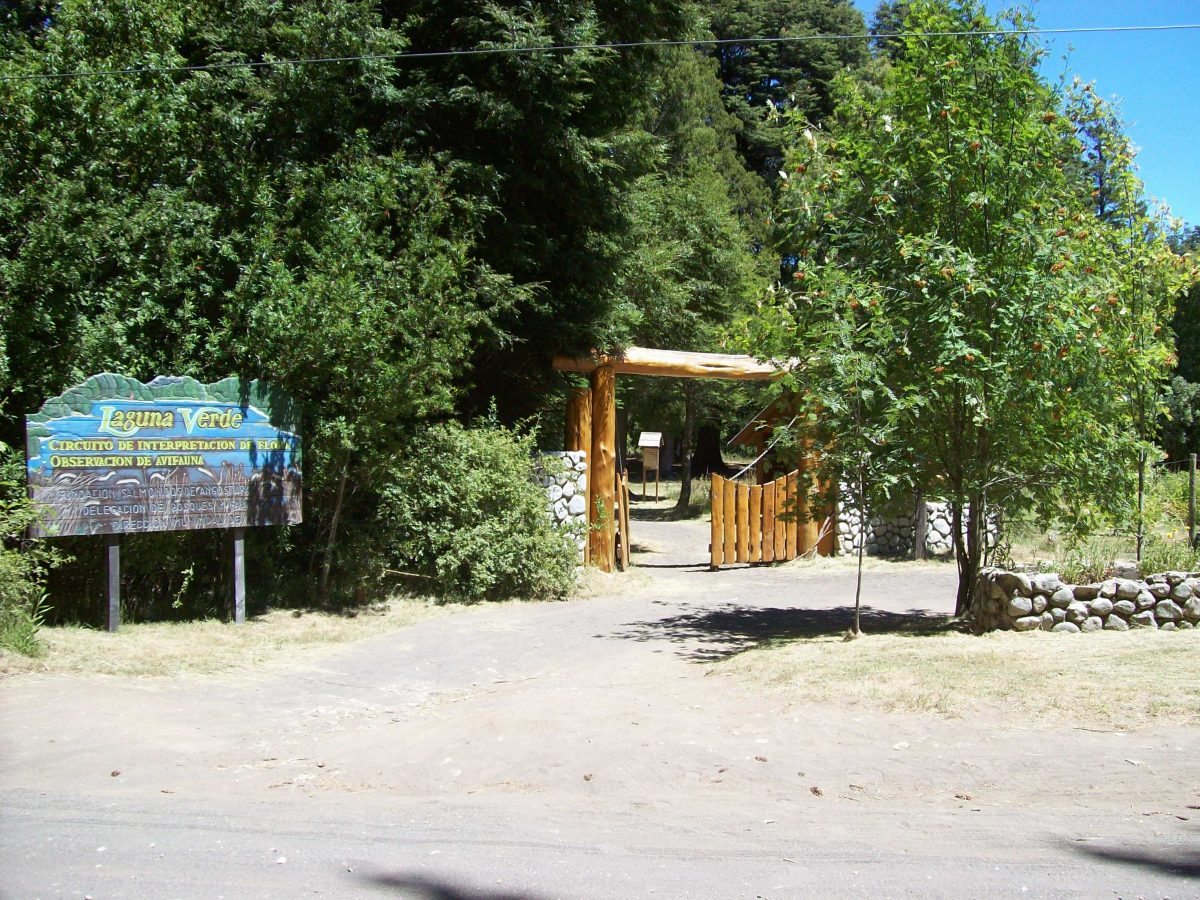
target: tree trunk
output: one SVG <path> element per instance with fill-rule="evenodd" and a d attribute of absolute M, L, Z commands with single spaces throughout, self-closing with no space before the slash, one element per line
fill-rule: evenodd
<path fill-rule="evenodd" d="M 983 524 L 986 518 L 984 497 L 975 496 L 968 505 L 964 530 L 964 511 L 961 501 L 952 502 L 952 523 L 956 561 L 959 574 L 959 582 L 956 602 L 955 617 L 961 617 L 967 613 L 981 564 L 984 540 Z"/>
<path fill-rule="evenodd" d="M 857 566 L 857 574 L 853 630 L 853 634 L 857 635 L 861 634 L 860 620 L 862 577 L 868 519 L 867 512 L 867 505 L 865 501 L 865 479 L 861 471 L 859 472 L 860 527 Z"/>
<path fill-rule="evenodd" d="M 1145 534 L 1144 525 L 1145 493 L 1146 452 L 1143 448 L 1139 453 L 1138 462 L 1137 510 L 1136 529 L 1136 560 L 1139 564 L 1142 560 Z"/>
<path fill-rule="evenodd" d="M 322 604 L 328 601 L 328 590 L 338 526 L 343 503 L 350 459 L 350 451 L 346 450 L 344 454 L 341 469 L 323 562 L 320 576 L 318 597 Z"/>
<path fill-rule="evenodd" d="M 722 444 L 720 432 L 716 425 L 706 424 L 697 428 L 694 442 L 695 446 L 693 457 L 693 474 L 710 474 L 714 472 L 724 475 L 732 474 L 732 470 L 724 463 L 721 450 Z"/>
<path fill-rule="evenodd" d="M 951 520 L 952 538 L 959 577 L 955 614 L 957 616 L 963 615 L 969 604 L 971 590 L 973 586 L 972 577 L 969 568 L 968 557 L 963 538 L 963 512 L 961 500 L 953 500 L 951 504 Z"/>
<path fill-rule="evenodd" d="M 692 475 L 692 464 L 695 448 L 696 407 L 695 388 L 691 383 L 685 383 L 683 388 L 685 407 L 685 417 L 682 441 L 682 457 L 680 495 L 672 515 L 679 517 L 686 516 L 691 497 Z"/>

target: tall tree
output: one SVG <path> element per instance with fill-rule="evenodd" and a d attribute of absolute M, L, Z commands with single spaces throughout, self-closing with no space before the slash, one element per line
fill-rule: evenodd
<path fill-rule="evenodd" d="M 724 42 L 715 49 L 727 108 L 743 124 L 738 136 L 739 148 L 749 167 L 773 185 L 782 159 L 783 133 L 776 113 L 794 109 L 814 121 L 821 121 L 832 109 L 832 84 L 839 71 L 861 65 L 868 57 L 868 40 L 846 40 L 843 36 L 865 34 L 865 20 L 849 0 L 722 0 L 711 9 L 711 25 L 714 36 Z M 768 39 L 764 41 L 740 40 L 748 38 Z"/>
<path fill-rule="evenodd" d="M 620 294 L 621 250 L 631 227 L 624 192 L 655 165 L 654 140 L 632 122 L 653 52 L 557 50 L 416 60 L 396 58 L 403 50 L 481 50 L 676 36 L 689 26 L 682 3 L 422 3 L 214 0 L 103 4 L 68 0 L 58 4 L 6 3 L 0 12 L 0 216 L 0 312 L 4 341 L 2 441 L 17 443 L 21 415 L 84 376 L 109 368 L 144 378 L 163 372 L 211 380 L 233 373 L 272 380 L 301 400 L 306 420 L 306 523 L 286 539 L 293 553 L 328 571 L 330 561 L 369 558 L 379 486 L 415 429 L 485 403 L 489 393 L 517 394 L 543 377 L 552 351 L 599 346 L 629 332 L 630 315 Z M 507 378 L 475 381 L 478 369 L 502 364 Z M 332 58 L 344 61 L 296 65 L 274 61 Z M 199 535 L 162 539 L 203 542 Z"/>
<path fill-rule="evenodd" d="M 1180 461 L 1192 453 L 1200 453 L 1200 281 L 1194 281 L 1178 300 L 1172 324 L 1175 339 L 1177 360 L 1171 381 L 1163 397 L 1164 409 L 1160 410 L 1159 435 L 1161 445 L 1170 458 Z M 1191 260 L 1194 271 L 1200 271 L 1200 227 L 1193 226 L 1174 235 L 1171 242 L 1175 251 Z"/>
<path fill-rule="evenodd" d="M 752 345 L 784 356 L 822 352 L 796 329 L 797 311 L 850 271 L 858 291 L 846 304 L 868 302 L 873 327 L 897 336 L 882 379 L 902 405 L 893 450 L 916 486 L 951 503 L 959 574 L 958 613 L 965 611 L 985 552 L 986 527 L 992 509 L 1056 511 L 1065 498 L 1110 511 L 1123 502 L 1129 472 L 1143 446 L 1128 399 L 1110 385 L 1138 385 L 1156 379 L 1169 346 L 1161 321 L 1181 281 L 1174 261 L 1150 234 L 1116 233 L 1092 215 L 1080 143 L 1058 97 L 1037 75 L 1038 46 L 1018 32 L 1031 21 L 1019 12 L 999 23 L 1010 34 L 908 37 L 880 92 L 844 78 L 839 81 L 838 108 L 825 136 L 802 123 L 789 153 L 779 215 L 798 261 L 793 285 L 767 306 Z M 908 30 L 935 33 L 995 30 L 980 2 L 913 0 Z M 1131 254 L 1159 294 L 1135 317 L 1120 296 L 1124 265 L 1117 248 Z"/>
<path fill-rule="evenodd" d="M 626 294 L 637 299 L 635 339 L 650 346 L 707 351 L 717 349 L 727 329 L 767 283 L 761 255 L 754 252 L 756 227 L 749 221 L 753 211 L 765 206 L 766 194 L 759 179 L 746 169 L 735 147 L 736 120 L 723 108 L 713 62 L 690 48 L 672 48 L 664 52 L 642 115 L 643 126 L 658 141 L 662 155 L 658 171 L 641 179 L 630 193 L 634 225 L 625 272 Z M 682 480 L 677 509 L 682 514 L 691 502 L 692 460 L 699 424 L 728 392 L 689 379 L 665 389 L 676 395 L 683 412 Z M 637 394 L 661 403 L 663 388 L 649 384 Z"/>

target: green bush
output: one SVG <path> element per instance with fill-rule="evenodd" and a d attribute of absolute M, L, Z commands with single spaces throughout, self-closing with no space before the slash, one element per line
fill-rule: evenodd
<path fill-rule="evenodd" d="M 58 562 L 58 556 L 42 542 L 28 540 L 25 535 L 36 514 L 26 495 L 22 455 L 0 442 L 0 647 L 31 656 L 39 655 L 43 650 L 36 636 L 44 614 L 44 591 L 42 583 L 46 570 Z"/>
<path fill-rule="evenodd" d="M 541 485 L 532 480 L 532 439 L 489 422 L 469 429 L 453 423 L 432 427 L 419 434 L 395 468 L 397 482 L 383 491 L 382 520 L 386 527 L 385 542 L 398 571 L 431 580 L 438 593 L 447 598 L 471 601 L 517 598 L 561 598 L 573 585 L 578 551 L 571 538 L 552 525 L 546 509 L 546 497 Z"/>
<path fill-rule="evenodd" d="M 1200 554 L 1188 545 L 1186 530 L 1180 539 L 1159 535 L 1149 535 L 1145 543 L 1139 568 L 1142 575 L 1154 574 L 1169 571 L 1197 571 L 1200 567 Z"/>

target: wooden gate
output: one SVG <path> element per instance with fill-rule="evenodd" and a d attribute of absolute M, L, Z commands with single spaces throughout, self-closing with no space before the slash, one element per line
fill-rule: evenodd
<path fill-rule="evenodd" d="M 801 476 L 798 470 L 762 485 L 752 485 L 736 482 L 714 474 L 711 483 L 711 568 L 738 563 L 761 563 L 791 560 L 815 548 L 822 553 L 830 552 L 831 542 L 824 539 L 830 524 L 827 520 L 823 528 L 807 516 L 807 497 L 801 487 Z"/>

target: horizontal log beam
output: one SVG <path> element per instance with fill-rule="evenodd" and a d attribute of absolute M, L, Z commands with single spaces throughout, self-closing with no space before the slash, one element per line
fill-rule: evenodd
<path fill-rule="evenodd" d="M 747 355 L 720 354 L 663 350 L 635 347 L 628 347 L 621 355 L 578 358 L 555 356 L 552 367 L 557 371 L 590 373 L 601 365 L 611 365 L 615 374 L 631 374 L 664 377 L 736 380 L 769 380 L 781 376 L 787 368 L 771 363 L 765 363 Z"/>

